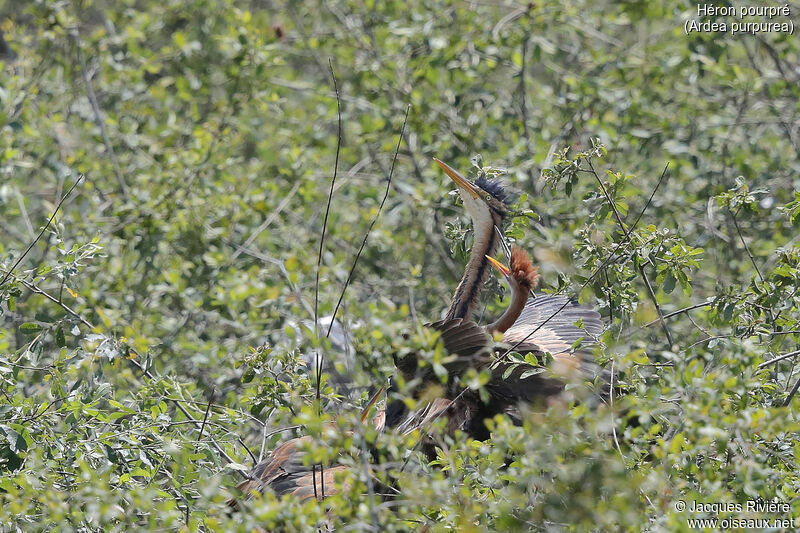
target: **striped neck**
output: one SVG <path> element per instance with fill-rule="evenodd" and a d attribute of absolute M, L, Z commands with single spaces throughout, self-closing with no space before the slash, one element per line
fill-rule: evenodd
<path fill-rule="evenodd" d="M 498 244 L 497 237 L 494 227 L 503 228 L 503 221 L 500 215 L 487 209 L 483 220 L 473 219 L 475 237 L 469 259 L 462 279 L 457 288 L 445 319 L 453 319 L 458 318 L 469 319 L 474 306 L 489 272 L 489 263 L 485 256 L 493 254 Z"/>

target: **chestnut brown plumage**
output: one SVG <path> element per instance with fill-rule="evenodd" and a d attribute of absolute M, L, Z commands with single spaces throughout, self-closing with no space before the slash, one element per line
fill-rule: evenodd
<path fill-rule="evenodd" d="M 261 492 L 268 488 L 280 496 L 290 494 L 304 501 L 321 494 L 324 484 L 326 495 L 332 495 L 337 493 L 339 488 L 334 482 L 336 475 L 341 472 L 345 471 L 348 467 L 342 465 L 334 466 L 328 466 L 323 469 L 317 466 L 311 467 L 304 464 L 305 453 L 302 449 L 312 443 L 311 436 L 303 436 L 284 441 L 275 448 L 266 459 L 254 467 L 250 473 L 251 479 L 246 480 L 238 485 L 236 488 L 248 496 L 255 492 Z M 230 500 L 229 505 L 236 506 L 235 500 Z"/>
<path fill-rule="evenodd" d="M 597 312 L 570 299 L 557 295 L 544 295 L 530 299 L 531 290 L 540 282 L 538 270 L 524 250 L 515 246 L 511 251 L 510 268 L 489 257 L 490 262 L 505 278 L 511 289 L 511 302 L 500 318 L 484 328 L 469 320 L 444 320 L 427 325 L 438 331 L 448 357 L 444 365 L 449 377 L 449 384 L 437 408 L 431 402 L 414 412 L 408 412 L 401 404 L 399 412 L 387 412 L 387 419 L 398 427 L 425 418 L 422 428 L 441 414 L 449 418 L 445 431 L 451 435 L 457 429 L 467 432 L 474 439 L 484 440 L 490 437 L 484 421 L 498 414 L 514 411 L 519 403 L 546 403 L 558 397 L 564 391 L 565 383 L 579 376 L 591 380 L 604 375 L 589 352 L 573 348 L 581 340 L 581 347 L 591 345 L 602 332 L 604 326 Z M 491 379 L 485 386 L 490 398 L 484 402 L 476 391 L 465 391 L 457 378 L 470 368 L 491 370 Z M 510 363 L 497 361 L 497 356 L 512 347 L 519 353 L 534 353 L 541 364 L 545 363 L 545 354 L 552 355 L 552 361 L 544 372 L 535 373 L 530 365 Z M 398 361 L 398 369 L 406 380 L 415 379 L 423 383 L 438 379 L 430 366 L 419 368 L 413 356 Z M 492 337 L 495 333 L 503 335 L 500 343 L 495 343 Z"/>

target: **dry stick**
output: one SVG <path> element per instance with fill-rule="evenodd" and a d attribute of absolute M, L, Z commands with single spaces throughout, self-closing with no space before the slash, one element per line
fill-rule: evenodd
<path fill-rule="evenodd" d="M 639 265 L 637 269 L 642 277 L 650 298 L 656 309 L 661 324 L 670 346 L 674 345 L 672 336 L 665 322 L 663 312 L 658 302 L 649 280 L 644 270 L 644 265 Z M 624 235 L 629 239 L 628 231 L 614 202 L 592 164 L 591 160 L 586 160 L 603 193 Z"/>
<path fill-rule="evenodd" d="M 729 209 L 736 230 L 742 244 L 762 283 L 764 283 L 765 279 L 761 273 L 753 255 L 750 250 L 744 238 L 737 221 L 736 214 L 739 212 L 735 213 Z M 777 330 L 774 316 L 771 308 L 767 308 L 766 311 L 772 325 L 773 332 Z"/>
<path fill-rule="evenodd" d="M 677 315 L 699 308 L 706 307 L 712 304 L 711 300 L 704 302 L 689 306 L 685 308 L 668 313 L 663 316 L 664 319 L 670 318 Z M 660 319 L 656 319 L 644 325 L 643 327 L 650 327 L 655 324 L 660 322 Z"/>
<path fill-rule="evenodd" d="M 411 105 L 408 105 L 391 166 L 389 173 L 385 190 L 377 212 L 373 218 L 369 226 L 354 260 L 343 288 L 337 303 L 334 309 L 333 316 L 326 333 L 326 338 L 330 335 L 336 316 L 344 297 L 346 291 L 352 279 L 357 264 L 367 242 L 369 236 L 384 206 L 389 194 L 400 146 L 402 142 L 405 129 Z"/>
<path fill-rule="evenodd" d="M 787 353 L 776 357 L 768 361 L 766 361 L 758 365 L 757 369 L 761 369 L 768 366 L 795 356 L 800 354 L 800 350 L 798 350 L 793 352 Z"/>
<path fill-rule="evenodd" d="M 119 185 L 122 193 L 125 199 L 129 200 L 129 192 L 120 170 L 119 163 L 107 132 L 100 108 L 90 79 L 87 70 L 82 51 L 78 32 L 75 30 L 71 35 L 76 47 L 78 60 L 80 64 L 81 72 L 86 89 L 87 94 L 95 119 L 96 124 L 100 130 L 102 138 L 110 160 L 112 164 L 112 168 Z"/>
<path fill-rule="evenodd" d="M 48 229 L 65 200 L 67 199 L 75 188 L 81 181 L 84 177 L 84 174 L 80 174 L 75 182 L 57 204 L 52 214 L 47 222 L 22 255 L 17 260 L 7 272 L 0 283 L 0 286 L 4 285 L 13 272 L 40 239 L 46 230 Z"/>
<path fill-rule="evenodd" d="M 208 401 L 202 422 L 197 439 L 198 444 L 202 437 L 203 432 L 207 422 L 209 413 L 216 390 L 216 387 L 214 386 Z M 197 448 L 195 448 L 195 453 L 197 453 Z"/>
<path fill-rule="evenodd" d="M 93 331 L 94 326 L 86 320 L 62 301 L 43 290 L 34 284 L 18 277 L 14 276 L 15 280 L 20 282 L 24 286 L 33 293 L 41 295 L 52 302 L 58 305 L 69 314 L 78 320 Z"/>
<path fill-rule="evenodd" d="M 379 217 L 390 192 L 393 175 L 397 160 L 411 106 L 408 105 L 406 111 L 400 134 L 388 176 L 385 191 L 377 212 L 371 222 L 364 237 L 352 264 L 339 298 L 333 312 L 331 320 L 326 335 L 326 339 L 330 335 L 337 313 L 342 303 L 347 289 L 352 279 L 355 269 L 372 230 Z M 364 467 L 367 478 L 367 483 L 370 513 L 373 529 L 377 529 L 377 518 L 374 507 L 374 491 L 372 479 L 369 473 L 369 466 L 367 460 L 362 433 L 361 437 L 362 443 L 362 452 L 364 459 Z M 312 477 L 315 471 L 312 468 Z M 323 499 L 324 497 L 324 485 L 323 487 Z"/>
<path fill-rule="evenodd" d="M 321 414 L 321 378 L 323 359 L 320 354 L 318 329 L 319 321 L 318 309 L 319 297 L 319 281 L 321 265 L 321 260 L 331 203 L 338 171 L 338 166 L 342 137 L 341 103 L 337 81 L 330 57 L 329 59 L 329 67 L 333 82 L 336 97 L 338 121 L 337 134 L 337 142 L 333 175 L 331 182 L 319 245 L 315 282 L 314 315 L 314 333 L 317 344 L 315 352 L 316 392 L 316 398 L 318 414 Z M 315 499 L 319 501 L 316 480 L 316 464 L 312 468 L 312 480 Z M 324 468 L 320 463 L 321 475 L 321 487 L 322 497 L 324 500 Z"/>
<path fill-rule="evenodd" d="M 341 131 L 342 126 L 341 115 L 341 106 L 338 85 L 334 70 L 332 64 L 332 60 L 329 59 L 329 66 L 334 86 L 337 104 L 338 124 L 337 143 L 333 175 L 328 196 L 326 210 L 324 215 L 322 231 L 319 245 L 315 284 L 314 316 L 315 328 L 315 336 L 319 342 L 318 331 L 318 322 L 319 280 L 321 264 L 321 260 L 331 203 L 338 171 L 338 164 L 342 138 Z M 319 352 L 319 347 L 317 347 L 315 356 L 316 384 L 316 398 L 318 402 L 320 401 L 321 375 L 321 367 L 323 362 Z"/>
<path fill-rule="evenodd" d="M 800 379 L 798 379 L 789 394 L 784 402 L 783 406 L 786 407 L 789 405 L 792 399 L 797 392 L 800 387 Z"/>
<path fill-rule="evenodd" d="M 653 303 L 659 316 L 660 323 L 669 343 L 671 350 L 674 343 L 672 337 L 664 319 L 663 312 L 658 302 L 654 291 L 645 273 L 643 265 L 639 265 L 638 268 L 648 292 L 649 296 Z"/>
<path fill-rule="evenodd" d="M 736 218 L 736 213 L 735 213 L 729 209 L 736 230 L 742 244 L 762 283 L 765 281 L 763 275 L 762 275 L 753 255 L 750 250 L 742 234 Z"/>
<path fill-rule="evenodd" d="M 368 238 L 381 213 L 390 192 L 395 168 L 406 125 L 411 106 L 408 105 L 406 111 L 390 169 L 385 190 L 377 212 L 370 224 L 354 259 L 334 310 L 325 337 L 328 338 L 332 330 L 336 316 L 341 305 L 347 289 L 352 280 L 356 267 L 368 240 Z M 319 386 L 319 378 L 321 371 L 321 367 L 317 370 L 318 374 L 318 388 Z M 312 477 L 315 477 L 315 468 L 312 467 Z M 324 481 L 323 479 L 322 491 L 324 499 Z M 319 400 L 319 388 L 317 392 Z"/>

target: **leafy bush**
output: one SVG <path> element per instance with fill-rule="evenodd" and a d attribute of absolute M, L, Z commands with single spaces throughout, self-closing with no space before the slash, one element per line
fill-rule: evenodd
<path fill-rule="evenodd" d="M 308 530 L 326 523 L 353 530 L 686 530 L 692 513 L 676 510 L 677 500 L 742 504 L 756 498 L 789 502 L 797 516 L 797 345 L 800 338 L 800 251 L 796 239 L 800 208 L 797 138 L 800 57 L 794 35 L 683 35 L 683 21 L 696 16 L 696 4 L 620 2 L 452 3 L 435 1 L 234 2 L 230 0 L 40 0 L 1 4 L 4 63 L 0 76 L 0 228 L 0 522 L 6 530 L 90 531 L 163 530 Z M 393 354 L 422 349 L 436 362 L 435 337 L 420 325 L 439 318 L 461 273 L 471 236 L 461 208 L 430 159 L 435 156 L 465 171 L 474 155 L 472 172 L 494 172 L 520 194 L 506 234 L 535 255 L 546 290 L 578 297 L 600 310 L 609 326 L 594 354 L 615 377 L 614 400 L 595 409 L 579 401 L 529 409 L 520 427 L 498 416 L 488 442 L 439 437 L 436 460 L 426 461 L 412 436 L 378 433 L 357 421 L 369 393 L 393 373 Z M 248 469 L 279 442 L 300 433 L 314 436 L 309 459 L 353 465 L 340 493 L 321 503 L 288 503 L 268 493 L 232 514 L 225 502 Z M 337 339 L 315 340 L 315 278 L 319 274 L 318 315 L 333 314 L 357 251 L 379 208 L 407 105 L 411 106 L 387 202 L 375 223 L 338 312 Z M 505 308 L 496 282 L 479 305 L 483 321 Z M 319 271 L 317 252 L 336 155 L 339 163 Z M 328 60 L 337 76 L 343 131 L 337 154 L 337 106 Z M 326 363 L 318 404 L 314 368 L 318 352 Z"/>

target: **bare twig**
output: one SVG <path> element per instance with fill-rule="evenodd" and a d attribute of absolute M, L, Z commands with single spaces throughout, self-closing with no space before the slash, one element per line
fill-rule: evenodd
<path fill-rule="evenodd" d="M 336 315 L 343 300 L 346 291 L 352 279 L 356 266 L 366 244 L 369 236 L 377 220 L 380 215 L 388 196 L 391 186 L 394 171 L 400 146 L 402 142 L 405 128 L 410 110 L 410 104 L 407 108 L 404 120 L 399 137 L 391 167 L 389 173 L 386 186 L 383 197 L 379 205 L 378 210 L 371 222 L 363 239 L 359 249 L 354 259 L 337 303 L 334 309 L 332 319 L 329 325 L 326 334 L 326 338 L 330 335 Z"/>
<path fill-rule="evenodd" d="M 784 402 L 783 406 L 786 407 L 790 404 L 792 399 L 800 388 L 800 379 L 798 379 Z"/>
<path fill-rule="evenodd" d="M 765 280 L 745 240 L 738 224 L 737 218 L 736 216 L 738 212 L 734 212 L 729 209 L 731 214 L 733 223 L 742 244 L 761 282 L 764 284 Z M 772 312 L 772 308 L 766 308 L 765 310 L 772 326 L 774 332 L 777 328 L 775 322 L 775 317 Z"/>
<path fill-rule="evenodd" d="M 663 312 L 657 300 L 655 293 L 645 272 L 643 265 L 639 265 L 638 270 L 643 280 L 649 296 L 655 307 L 658 314 L 660 323 L 671 348 L 674 344 L 672 336 L 664 318 Z"/>
<path fill-rule="evenodd" d="M 730 211 L 735 228 L 742 244 L 754 268 L 758 275 L 759 279 L 763 282 L 765 281 L 763 275 L 762 275 L 753 255 L 750 250 L 743 236 L 737 221 L 736 213 Z"/>
<path fill-rule="evenodd" d="M 18 281 L 29 290 L 32 292 L 43 296 L 52 302 L 58 305 L 69 314 L 91 329 L 95 327 L 80 315 L 60 300 L 42 289 L 33 283 L 13 275 L 14 279 Z M 5 274 L 10 276 L 10 270 Z"/>
<path fill-rule="evenodd" d="M 33 241 L 29 245 L 25 251 L 17 260 L 7 272 L 0 282 L 0 286 L 4 285 L 13 272 L 40 239 L 44 233 L 49 227 L 64 202 L 70 195 L 75 188 L 81 181 L 84 177 L 84 175 L 80 174 L 75 182 L 57 204 L 50 218 Z"/>
<path fill-rule="evenodd" d="M 659 189 L 667 174 L 669 167 L 669 163 L 667 163 L 656 185 L 644 207 L 637 217 L 634 221 L 631 227 L 630 231 L 633 231 L 638 224 L 639 221 L 651 203 L 655 195 Z"/>
<path fill-rule="evenodd" d="M 213 387 L 211 394 L 209 398 L 204 415 L 200 428 L 197 439 L 198 443 L 201 440 L 205 426 L 207 422 L 213 399 L 216 392 L 216 387 Z"/>
<path fill-rule="evenodd" d="M 322 254 L 330 209 L 333 194 L 338 171 L 338 164 L 342 138 L 341 131 L 342 126 L 341 117 L 341 106 L 338 85 L 332 64 L 332 60 L 329 59 L 329 67 L 333 82 L 337 103 L 338 125 L 337 143 L 333 174 L 331 182 L 319 245 L 315 284 L 314 315 L 314 319 L 315 337 L 319 340 L 318 329 L 319 316 L 318 315 L 319 291 L 319 282 Z M 315 360 L 316 380 L 316 400 L 320 401 L 321 375 L 322 359 L 319 353 L 319 347 L 317 347 Z"/>
<path fill-rule="evenodd" d="M 760 369 L 790 358 L 795 356 L 800 355 L 800 349 L 795 351 L 778 356 L 768 361 L 762 363 L 756 368 Z"/>
<path fill-rule="evenodd" d="M 704 302 L 689 306 L 679 310 L 674 311 L 664 315 L 663 318 L 666 319 L 695 309 L 709 306 L 713 302 L 709 301 Z M 656 319 L 644 325 L 643 327 L 650 327 L 657 323 L 660 323 L 660 319 Z"/>
<path fill-rule="evenodd" d="M 591 169 L 590 173 L 594 175 L 605 197 L 607 202 L 613 213 L 623 233 L 627 238 L 628 234 L 628 231 L 614 202 L 595 169 L 590 159 L 586 159 L 587 163 Z"/>
<path fill-rule="evenodd" d="M 314 332 L 317 343 L 315 351 L 316 393 L 317 408 L 321 411 L 321 381 L 323 358 L 320 354 L 319 339 L 319 315 L 318 311 L 319 297 L 319 282 L 321 263 L 327 225 L 338 169 L 339 158 L 342 141 L 342 130 L 341 103 L 337 81 L 331 60 L 329 57 L 329 67 L 334 87 L 336 97 L 338 121 L 337 134 L 337 142 L 333 174 L 330 187 L 319 245 L 315 282 L 314 315 Z M 312 469 L 312 479 L 315 499 L 319 499 L 317 494 L 316 471 L 316 464 Z M 323 500 L 325 496 L 324 485 L 324 468 L 321 464 L 321 490 Z"/>

